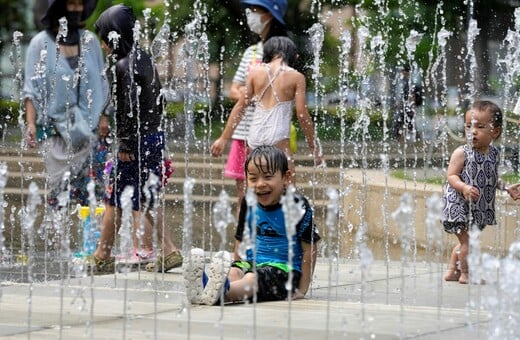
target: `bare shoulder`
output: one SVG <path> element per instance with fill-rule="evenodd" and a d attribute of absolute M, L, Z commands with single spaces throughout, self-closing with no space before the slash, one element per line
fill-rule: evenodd
<path fill-rule="evenodd" d="M 462 146 L 457 146 L 459 147 L 455 148 L 452 154 L 452 157 L 464 157 L 464 147 Z"/>
<path fill-rule="evenodd" d="M 462 146 L 458 146 L 453 152 L 450 158 L 449 166 L 453 166 L 460 167 L 464 164 L 465 158 L 464 147 Z"/>
<path fill-rule="evenodd" d="M 259 64 L 254 64 L 250 66 L 249 74 L 250 73 L 255 72 L 265 72 L 265 64 L 263 63 Z"/>
<path fill-rule="evenodd" d="M 282 68 L 290 74 L 294 76 L 301 77 L 305 76 L 300 72 L 297 70 L 293 68 L 288 66 L 284 66 L 284 68 Z"/>
<path fill-rule="evenodd" d="M 258 64 L 256 65 L 252 65 L 248 73 L 248 78 L 250 78 L 254 80 L 255 81 L 259 79 L 262 79 L 267 77 L 267 74 L 265 68 L 265 64 Z"/>
<path fill-rule="evenodd" d="M 298 84 L 298 86 L 305 86 L 306 84 L 306 79 L 304 75 L 300 72 L 295 70 L 294 71 L 290 73 L 294 83 Z"/>
<path fill-rule="evenodd" d="M 303 80 L 304 82 L 305 78 L 304 75 L 292 67 L 285 66 L 283 67 L 284 73 L 284 77 L 290 79 L 295 82 L 300 82 Z"/>

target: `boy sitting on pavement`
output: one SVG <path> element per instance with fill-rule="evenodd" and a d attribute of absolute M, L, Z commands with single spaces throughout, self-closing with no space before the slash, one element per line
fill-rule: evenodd
<path fill-rule="evenodd" d="M 288 297 L 287 281 L 292 277 L 291 299 L 299 299 L 304 297 L 310 285 L 317 255 L 316 247 L 320 237 L 313 222 L 313 211 L 307 199 L 301 195 L 295 194 L 295 204 L 303 205 L 303 214 L 296 226 L 292 244 L 292 259 L 289 259 L 289 245 L 284 214 L 281 202 L 290 181 L 291 176 L 286 155 L 279 149 L 274 146 L 260 146 L 251 151 L 245 164 L 247 186 L 256 196 L 257 202 L 255 207 L 249 207 L 246 196 L 242 201 L 235 237 L 234 262 L 230 253 L 226 251 L 217 252 L 212 259 L 207 276 L 204 270 L 204 251 L 199 248 L 192 249 L 189 258 L 185 260 L 183 271 L 187 296 L 193 304 L 215 305 L 218 301 L 229 302 L 238 302 L 252 300 L 256 295 L 256 302 L 282 300 Z M 255 249 L 248 249 L 245 258 L 240 257 L 239 248 L 244 238 L 255 236 L 254 244 Z"/>

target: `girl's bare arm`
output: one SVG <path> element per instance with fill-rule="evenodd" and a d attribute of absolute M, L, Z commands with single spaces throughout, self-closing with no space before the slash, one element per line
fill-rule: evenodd
<path fill-rule="evenodd" d="M 464 166 L 464 151 L 462 147 L 457 147 L 459 148 L 455 149 L 451 156 L 447 171 L 447 180 L 450 185 L 457 191 L 463 194 L 464 197 L 468 200 L 474 200 L 478 198 L 479 194 L 479 190 L 475 187 L 462 181 L 461 177 L 461 173 Z"/>
<path fill-rule="evenodd" d="M 225 149 L 229 140 L 230 140 L 232 136 L 234 131 L 244 116 L 246 107 L 249 105 L 250 101 L 246 89 L 250 85 L 245 85 L 247 86 L 240 89 L 240 96 L 237 103 L 234 106 L 229 116 L 224 129 L 221 135 L 211 146 L 211 152 L 213 156 L 221 156 Z M 247 79 L 247 84 L 248 84 L 252 81 L 249 76 Z"/>
<path fill-rule="evenodd" d="M 234 101 L 236 101 L 240 99 L 241 93 L 243 91 L 244 87 L 245 86 L 237 82 L 232 82 L 229 93 L 229 95 L 228 97 Z"/>
<path fill-rule="evenodd" d="M 319 165 L 322 163 L 322 156 L 319 151 L 315 146 L 314 141 L 314 129 L 312 120 L 309 114 L 307 109 L 306 96 L 306 83 L 303 74 L 299 73 L 297 77 L 295 94 L 294 98 L 297 117 L 300 126 L 304 134 L 309 147 L 316 161 L 316 164 Z"/>

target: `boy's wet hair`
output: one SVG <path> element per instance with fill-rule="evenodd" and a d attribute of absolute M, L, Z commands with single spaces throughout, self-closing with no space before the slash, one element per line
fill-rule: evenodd
<path fill-rule="evenodd" d="M 298 54 L 296 46 L 293 41 L 289 38 L 284 36 L 276 36 L 268 39 L 264 45 L 263 54 L 263 62 L 268 63 L 272 61 L 275 57 L 280 56 L 283 62 L 292 67 L 295 65 L 298 57 Z"/>
<path fill-rule="evenodd" d="M 499 106 L 492 102 L 487 100 L 478 100 L 473 103 L 473 109 L 479 111 L 488 113 L 492 119 L 492 123 L 494 128 L 502 128 L 503 120 L 503 114 Z"/>
<path fill-rule="evenodd" d="M 269 173 L 273 174 L 279 171 L 284 175 L 288 172 L 288 161 L 286 156 L 284 152 L 274 146 L 263 145 L 255 148 L 249 154 L 246 160 L 245 164 L 245 168 L 246 176 L 248 173 L 248 165 L 252 162 L 259 171 L 263 173 Z"/>

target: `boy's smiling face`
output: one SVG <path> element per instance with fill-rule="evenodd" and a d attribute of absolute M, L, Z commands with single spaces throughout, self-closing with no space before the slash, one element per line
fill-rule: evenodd
<path fill-rule="evenodd" d="M 268 206 L 278 204 L 289 182 L 290 174 L 289 170 L 285 175 L 279 170 L 273 173 L 271 171 L 266 165 L 267 162 L 263 158 L 258 162 L 249 162 L 247 170 L 247 187 L 253 190 L 257 197 L 257 201 L 263 206 Z M 257 167 L 255 163 L 260 163 L 260 167 Z"/>

